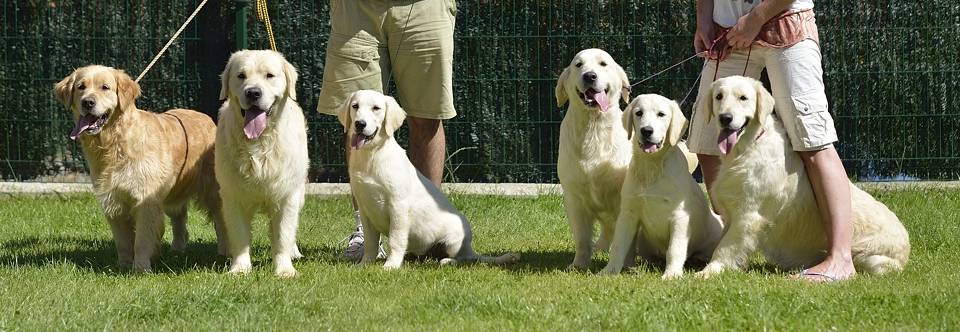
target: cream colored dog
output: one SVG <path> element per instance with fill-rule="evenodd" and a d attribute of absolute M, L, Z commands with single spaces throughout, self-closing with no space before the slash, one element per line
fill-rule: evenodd
<path fill-rule="evenodd" d="M 433 183 L 416 170 L 404 151 L 393 137 L 394 132 L 403 124 L 406 114 L 393 98 L 372 90 L 360 90 L 351 95 L 337 115 L 350 138 L 352 151 L 349 155 L 350 186 L 362 216 L 364 238 L 368 241 L 379 241 L 381 234 L 388 236 L 389 253 L 383 268 L 387 270 L 399 268 L 406 253 L 431 256 L 441 259 L 441 264 L 478 261 L 486 263 L 503 264 L 517 261 L 520 257 L 511 253 L 496 257 L 480 256 L 472 250 L 472 231 L 468 221 Z M 373 263 L 379 251 L 376 245 L 365 246 L 361 264 Z"/>
<path fill-rule="evenodd" d="M 659 95 L 649 94 L 636 97 L 627 107 L 623 114 L 623 125 L 629 133 L 633 133 L 633 157 L 621 193 L 621 207 L 617 222 L 609 261 L 603 273 L 618 274 L 639 231 L 638 255 L 649 260 L 666 259 L 666 264 L 662 279 L 672 279 L 682 276 L 684 264 L 688 257 L 695 257 L 707 263 L 720 238 L 723 226 L 710 210 L 704 193 L 690 175 L 687 156 L 680 140 L 686 121 L 677 103 Z"/>
<path fill-rule="evenodd" d="M 569 105 L 561 124 L 557 170 L 564 196 L 564 205 L 575 243 L 576 255 L 569 269 L 584 269 L 589 266 L 594 250 L 604 251 L 608 249 L 613 236 L 615 221 L 619 212 L 621 187 L 630 159 L 631 149 L 627 133 L 621 123 L 620 99 L 629 101 L 627 75 L 608 53 L 599 49 L 586 49 L 578 53 L 559 77 L 556 87 L 557 106 Z M 594 246 L 593 240 L 594 224 L 600 223 L 600 236 Z"/>
<path fill-rule="evenodd" d="M 735 76 L 718 80 L 711 85 L 710 92 L 703 100 L 700 110 L 717 117 L 721 128 L 718 144 L 724 153 L 720 170 L 713 189 L 718 209 L 728 226 L 709 264 L 698 274 L 706 278 L 728 269 L 741 269 L 746 265 L 753 252 L 758 249 L 763 252 L 769 262 L 786 269 L 796 269 L 814 265 L 825 258 L 827 247 L 827 237 L 821 222 L 817 204 L 803 164 L 798 154 L 794 152 L 781 121 L 773 114 L 774 100 L 758 81 L 747 77 Z M 908 234 L 896 216 L 884 205 L 851 183 L 853 223 L 852 255 L 856 269 L 873 275 L 902 270 L 908 260 L 910 249 Z"/>
<path fill-rule="evenodd" d="M 188 204 L 195 197 L 214 223 L 218 239 L 220 253 L 225 255 L 227 250 L 220 211 L 220 201 L 217 184 L 214 180 L 213 144 L 216 127 L 209 117 L 201 113 L 184 109 L 176 109 L 159 114 L 137 109 L 135 103 L 141 92 L 139 85 L 121 70 L 103 66 L 93 65 L 78 69 L 55 85 L 55 96 L 71 111 L 76 124 L 70 135 L 71 139 L 79 140 L 91 172 L 95 194 L 112 229 L 120 265 L 132 266 L 135 271 L 149 271 L 164 231 L 164 213 L 171 218 L 173 231 L 172 250 L 184 251 L 188 238 L 186 225 Z"/>
<path fill-rule="evenodd" d="M 304 193 L 309 162 L 304 114 L 295 100 L 297 73 L 294 67 L 277 52 L 266 50 L 244 50 L 232 54 L 222 74 L 221 99 L 226 99 L 220 110 L 219 129 L 216 139 L 216 169 L 224 204 L 224 213 L 233 260 L 229 273 L 244 274 L 252 270 L 250 254 L 251 222 L 258 210 L 269 215 L 273 259 L 276 275 L 284 277 L 294 276 L 296 272 L 291 260 L 302 256 L 297 248 L 296 239 L 300 210 L 304 201 Z"/>

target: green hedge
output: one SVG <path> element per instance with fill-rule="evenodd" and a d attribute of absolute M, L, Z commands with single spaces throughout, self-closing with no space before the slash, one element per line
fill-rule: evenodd
<path fill-rule="evenodd" d="M 457 20 L 454 95 L 460 116 L 447 123 L 450 180 L 470 182 L 556 182 L 557 137 L 563 110 L 556 106 L 553 94 L 556 77 L 575 52 L 588 47 L 606 48 L 623 66 L 634 81 L 692 55 L 691 36 L 694 26 L 693 1 L 460 0 Z M 818 0 L 817 4 L 828 95 L 841 137 L 838 146 L 851 176 L 864 180 L 906 178 L 957 180 L 960 176 L 960 122 L 956 49 L 960 42 L 960 5 L 946 0 L 911 2 Z M 85 171 L 76 144 L 64 138 L 71 125 L 68 114 L 51 96 L 51 85 L 78 66 L 98 62 L 138 73 L 199 1 L 3 1 L 3 25 L 0 40 L 0 95 L 5 99 L 0 105 L 0 176 L 7 180 L 50 180 L 49 175 Z M 235 44 L 233 1 L 210 2 L 184 35 L 142 82 L 145 93 L 138 106 L 153 110 L 188 106 L 214 116 L 218 106 L 219 72 Z M 344 181 L 341 130 L 336 120 L 313 112 L 321 85 L 324 54 L 329 29 L 327 1 L 269 1 L 279 48 L 301 72 L 298 88 L 301 106 L 308 112 L 313 181 Z M 692 84 L 702 63 L 692 61 L 635 89 L 639 92 L 655 92 L 680 100 Z M 267 48 L 262 27 L 250 13 L 248 19 L 251 48 Z"/>

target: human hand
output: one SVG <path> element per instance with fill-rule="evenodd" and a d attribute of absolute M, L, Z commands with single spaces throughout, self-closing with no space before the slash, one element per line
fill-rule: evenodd
<path fill-rule="evenodd" d="M 726 35 L 726 37 L 729 47 L 737 49 L 749 48 L 757 37 L 764 23 L 760 18 L 752 13 L 749 13 L 739 18 L 737 23 L 730 29 Z"/>

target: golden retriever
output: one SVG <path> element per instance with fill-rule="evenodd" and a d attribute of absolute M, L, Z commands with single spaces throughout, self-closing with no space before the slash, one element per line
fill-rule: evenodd
<path fill-rule="evenodd" d="M 220 253 L 227 254 L 217 184 L 214 180 L 214 164 L 213 151 L 216 126 L 208 116 L 191 110 L 177 109 L 158 114 L 137 109 L 135 102 L 142 90 L 125 72 L 109 67 L 92 65 L 77 69 L 54 86 L 56 96 L 71 112 L 75 122 L 70 138 L 79 141 L 90 169 L 95 194 L 110 224 L 116 246 L 119 264 L 143 273 L 151 270 L 151 259 L 158 254 L 158 247 L 164 232 L 164 213 L 171 218 L 173 233 L 172 250 L 183 251 L 188 240 L 186 224 L 188 204 L 195 197 L 215 225 Z"/>
<path fill-rule="evenodd" d="M 575 243 L 575 257 L 568 269 L 584 269 L 589 266 L 594 250 L 604 251 L 608 249 L 613 236 L 615 221 L 619 212 L 621 187 L 631 155 L 631 148 L 627 133 L 621 123 L 620 99 L 629 101 L 629 83 L 626 73 L 607 52 L 599 49 L 588 49 L 578 52 L 561 74 L 555 89 L 558 106 L 569 105 L 561 124 L 557 170 L 564 197 L 564 205 Z M 600 236 L 594 246 L 593 240 L 594 224 L 600 223 Z"/>
<path fill-rule="evenodd" d="M 610 259 L 603 272 L 611 274 L 619 273 L 635 237 L 639 234 L 638 255 L 649 260 L 665 259 L 666 265 L 662 279 L 672 279 L 682 276 L 684 264 L 688 257 L 695 257 L 707 263 L 720 238 L 723 226 L 710 209 L 703 191 L 690 175 L 687 156 L 680 140 L 687 121 L 677 103 L 659 95 L 648 94 L 636 97 L 627 107 L 623 114 L 623 125 L 632 138 L 633 154 L 621 193 L 620 213 L 617 219 Z"/>
<path fill-rule="evenodd" d="M 245 274 L 252 271 L 250 252 L 251 222 L 255 214 L 261 211 L 269 216 L 273 259 L 276 276 L 289 277 L 297 275 L 291 260 L 301 257 L 296 242 L 299 214 L 303 204 L 309 162 L 305 119 L 301 109 L 295 101 L 297 73 L 294 67 L 279 53 L 267 50 L 243 50 L 231 55 L 221 77 L 222 88 L 220 98 L 225 100 L 221 108 L 216 139 L 216 175 L 221 188 L 226 226 L 232 259 L 229 274 Z"/>
<path fill-rule="evenodd" d="M 434 256 L 441 259 L 441 264 L 452 264 L 460 262 L 477 262 L 503 264 L 517 261 L 520 256 L 510 253 L 497 257 L 480 256 L 472 250 L 472 231 L 468 221 L 436 186 L 417 171 L 393 136 L 394 132 L 402 125 L 406 115 L 394 98 L 369 90 L 361 90 L 352 94 L 337 114 L 350 139 L 352 151 L 349 156 L 350 185 L 362 216 L 364 237 L 369 241 L 379 241 L 381 234 L 388 237 L 389 253 L 383 268 L 389 270 L 400 268 L 406 253 Z M 370 264 L 377 258 L 378 246 L 365 246 L 361 264 Z"/>
<path fill-rule="evenodd" d="M 774 112 L 774 99 L 756 79 L 739 76 L 733 76 L 714 81 L 699 110 L 718 118 L 721 131 L 717 142 L 724 154 L 721 158 L 721 168 L 713 188 L 718 210 L 727 224 L 727 228 L 709 264 L 698 275 L 708 277 L 729 269 L 741 269 L 746 265 L 753 252 L 759 249 L 771 263 L 785 269 L 796 269 L 814 265 L 825 258 L 827 247 L 827 237 L 821 222 L 817 204 L 803 164 L 798 154 L 794 152 L 782 123 Z M 872 275 L 902 270 L 908 261 L 910 246 L 907 232 L 895 214 L 871 196 L 850 183 L 853 218 L 852 256 L 856 268 Z"/>

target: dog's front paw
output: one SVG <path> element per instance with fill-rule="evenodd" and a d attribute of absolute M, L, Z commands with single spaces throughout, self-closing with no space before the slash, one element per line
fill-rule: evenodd
<path fill-rule="evenodd" d="M 694 274 L 698 277 L 702 279 L 707 279 L 715 276 L 719 274 L 723 271 L 723 266 L 718 263 L 709 263 L 704 269 Z"/>
<path fill-rule="evenodd" d="M 293 266 L 287 266 L 285 267 L 277 267 L 275 270 L 275 274 L 277 277 L 284 278 L 290 278 L 295 277 L 297 276 L 297 272 Z"/>
<path fill-rule="evenodd" d="M 441 266 L 451 266 L 456 265 L 457 261 L 456 259 L 452 258 L 443 258 L 439 262 Z"/>
<path fill-rule="evenodd" d="M 605 268 L 600 271 L 600 274 L 607 275 L 618 275 L 621 271 L 615 267 L 613 267 L 608 264 Z"/>
<path fill-rule="evenodd" d="M 383 265 L 383 269 L 386 271 L 390 271 L 399 269 L 401 265 L 401 263 L 399 262 L 388 262 Z"/>
<path fill-rule="evenodd" d="M 683 272 L 682 270 L 678 271 L 674 270 L 667 270 L 669 271 L 665 271 L 661 278 L 663 280 L 674 280 L 678 279 L 682 277 Z"/>
<path fill-rule="evenodd" d="M 246 275 L 252 272 L 252 265 L 246 264 L 239 264 L 235 263 L 231 265 L 231 266 L 227 273 L 227 274 L 236 275 Z"/>

